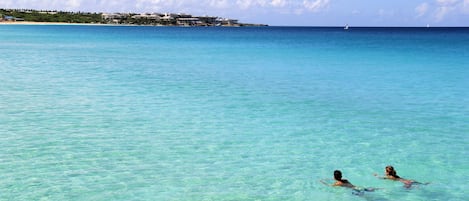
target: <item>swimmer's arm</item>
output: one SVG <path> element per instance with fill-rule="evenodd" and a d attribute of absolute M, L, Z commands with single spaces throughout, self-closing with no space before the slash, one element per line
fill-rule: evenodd
<path fill-rule="evenodd" d="M 328 183 L 321 179 L 322 180 L 319 180 L 321 183 L 327 186 L 335 186 Z"/>
<path fill-rule="evenodd" d="M 389 179 L 386 177 L 380 176 L 376 173 L 373 174 L 376 178 L 381 179 Z"/>

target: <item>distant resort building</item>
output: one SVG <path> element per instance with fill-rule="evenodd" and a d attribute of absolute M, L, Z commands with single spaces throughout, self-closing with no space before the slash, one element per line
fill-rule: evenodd
<path fill-rule="evenodd" d="M 163 25 L 170 25 L 175 23 L 176 22 L 176 18 L 179 16 L 176 14 L 175 14 L 166 13 L 162 15 L 160 19 L 161 19 L 160 23 Z"/>
<path fill-rule="evenodd" d="M 152 14 L 146 13 L 142 14 L 133 15 L 131 18 L 136 19 L 141 19 L 150 20 L 159 21 L 160 19 L 161 14 L 155 13 Z"/>
<path fill-rule="evenodd" d="M 104 22 L 112 24 L 120 24 L 130 16 L 130 14 L 122 13 L 105 13 L 101 14 L 102 18 L 104 21 Z"/>
<path fill-rule="evenodd" d="M 237 26 L 239 25 L 238 20 L 234 19 L 221 19 L 220 21 L 222 26 Z"/>
<path fill-rule="evenodd" d="M 150 25 L 180 26 L 245 26 L 249 24 L 240 24 L 237 19 L 231 19 L 223 18 L 212 16 L 193 16 L 189 14 L 161 13 L 144 13 L 140 14 L 120 13 L 102 13 L 103 22 L 113 24 L 127 24 Z M 261 25 L 253 25 L 256 26 L 263 26 Z"/>
<path fill-rule="evenodd" d="M 201 23 L 199 19 L 200 18 L 192 17 L 184 17 L 186 18 L 180 17 L 182 18 L 177 18 L 177 25 L 184 26 L 195 26 L 200 24 Z"/>
<path fill-rule="evenodd" d="M 57 11 L 41 11 L 37 13 L 43 14 L 47 14 L 54 15 L 58 13 Z"/>
<path fill-rule="evenodd" d="M 157 24 L 160 20 L 160 15 L 156 13 L 151 14 L 147 13 L 143 14 L 140 14 L 131 16 L 131 20 L 133 23 L 131 24 L 149 25 L 153 25 Z"/>
<path fill-rule="evenodd" d="M 201 16 L 197 18 L 199 19 L 199 20 L 202 24 L 203 25 L 217 25 L 218 21 L 216 20 L 220 18 L 216 17 L 210 16 Z"/>

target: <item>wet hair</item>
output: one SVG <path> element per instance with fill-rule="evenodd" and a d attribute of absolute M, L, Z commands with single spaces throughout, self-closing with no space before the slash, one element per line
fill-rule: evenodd
<path fill-rule="evenodd" d="M 385 169 L 387 176 L 391 176 L 396 178 L 400 178 L 397 174 L 393 167 L 394 166 L 389 165 L 388 167 L 387 165 Z"/>
<path fill-rule="evenodd" d="M 337 170 L 335 170 L 334 173 L 334 179 L 341 181 L 342 179 L 342 175 L 341 171 Z"/>
<path fill-rule="evenodd" d="M 342 174 L 340 170 L 335 170 L 334 173 L 334 179 L 340 181 L 344 183 L 349 183 L 348 180 L 344 179 L 342 179 Z"/>

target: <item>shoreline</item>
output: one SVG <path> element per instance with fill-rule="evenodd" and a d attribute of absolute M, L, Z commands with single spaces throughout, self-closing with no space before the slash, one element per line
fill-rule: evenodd
<path fill-rule="evenodd" d="M 147 25 L 127 24 L 110 24 L 90 23 L 77 23 L 57 22 L 43 22 L 23 21 L 0 21 L 0 26 L 3 25 L 59 25 L 88 26 L 131 26 L 129 27 L 138 26 L 145 26 L 164 27 L 188 27 L 186 26 L 168 25 Z M 224 27 L 242 27 L 240 26 L 221 26 Z M 196 26 L 187 26 L 189 27 L 198 27 Z"/>
<path fill-rule="evenodd" d="M 89 23 L 77 23 L 57 22 L 44 22 L 24 21 L 0 21 L 0 26 L 3 25 L 72 25 L 93 26 L 145 26 L 166 27 L 205 27 L 203 26 L 193 26 L 173 25 L 148 25 L 128 24 L 117 24 Z M 238 26 L 234 25 L 230 26 L 223 25 L 220 27 L 250 27 L 263 26 L 261 25 L 252 24 L 248 24 L 243 26 Z M 212 26 L 207 26 L 210 27 Z"/>
<path fill-rule="evenodd" d="M 0 21 L 0 25 L 80 25 L 99 26 L 133 26 L 135 25 L 117 24 L 102 24 L 84 23 L 76 23 L 58 22 L 42 22 L 24 21 Z"/>

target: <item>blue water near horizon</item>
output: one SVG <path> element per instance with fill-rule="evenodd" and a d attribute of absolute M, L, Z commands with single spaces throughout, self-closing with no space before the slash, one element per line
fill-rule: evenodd
<path fill-rule="evenodd" d="M 280 27 L 248 27 L 244 28 L 202 27 L 64 26 L 0 25 L 0 179 L 0 200 L 469 200 L 467 177 L 469 166 L 468 150 L 469 138 L 469 28 L 350 28 L 347 32 L 341 28 Z M 356 196 L 348 189 L 325 186 L 318 181 L 325 178 L 330 182 L 335 169 L 342 170 L 344 177 L 357 186 L 382 188 L 378 191 Z M 385 165 L 393 165 L 400 176 L 432 184 L 405 189 L 401 183 L 376 179 L 374 173 L 383 174 Z"/>

